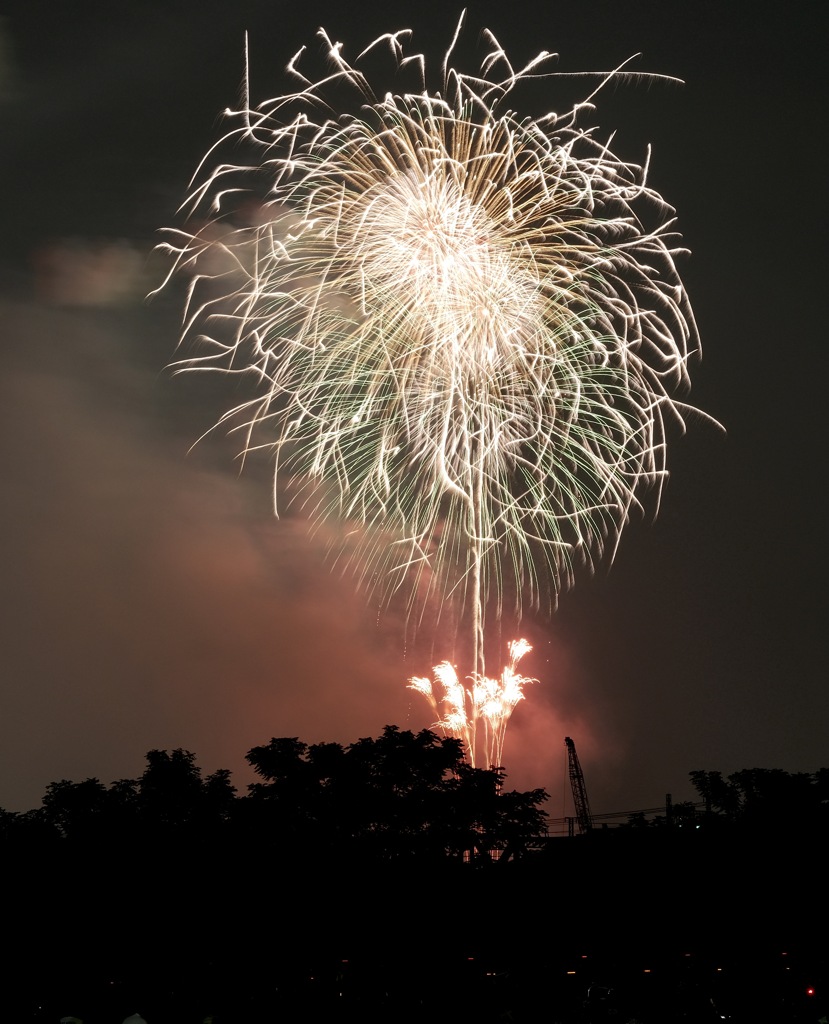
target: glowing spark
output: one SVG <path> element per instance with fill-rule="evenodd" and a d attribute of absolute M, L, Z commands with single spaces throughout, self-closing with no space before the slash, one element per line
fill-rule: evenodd
<path fill-rule="evenodd" d="M 414 677 L 409 682 L 409 687 L 427 698 L 438 718 L 435 726 L 461 739 L 469 752 L 473 763 L 479 722 L 483 722 L 486 746 L 485 756 L 487 766 L 501 766 L 506 727 L 516 703 L 524 698 L 523 687 L 538 680 L 520 675 L 516 670 L 518 663 L 533 647 L 525 640 L 521 639 L 508 644 L 509 660 L 499 679 L 488 678 L 477 674 L 469 678 L 467 686 L 462 685 L 453 666 L 446 661 L 434 667 L 435 680 L 443 687 L 443 698 L 435 698 L 432 680 L 422 677 Z M 441 712 L 441 705 L 447 710 Z"/>

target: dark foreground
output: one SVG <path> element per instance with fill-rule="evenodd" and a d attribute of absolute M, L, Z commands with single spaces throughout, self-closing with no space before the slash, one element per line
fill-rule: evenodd
<path fill-rule="evenodd" d="M 137 860 L 126 851 L 118 864 L 109 859 L 12 865 L 3 932 L 14 942 L 5 960 L 4 1001 L 7 1021 L 55 1022 L 72 1014 L 87 1024 L 118 1024 L 136 1011 L 150 1024 L 241 1024 L 286 1021 L 435 1022 L 639 1022 L 645 1024 L 717 1021 L 817 1024 L 826 1017 L 829 981 L 823 853 L 807 846 L 589 841 L 556 839 L 549 848 L 513 864 L 417 866 L 245 857 L 183 854 L 172 847 Z"/>
<path fill-rule="evenodd" d="M 717 956 L 703 952 L 636 954 L 620 948 L 617 952 L 592 955 L 548 950 L 514 961 L 507 954 L 465 958 L 423 950 L 421 955 L 359 955 L 350 961 L 283 954 L 266 967 L 259 963 L 248 972 L 229 972 L 223 965 L 204 961 L 204 973 L 196 977 L 175 960 L 140 977 L 129 971 L 56 976 L 27 1001 L 16 1001 L 13 1020 L 57 1022 L 70 1013 L 88 1024 L 117 1024 L 136 1011 L 150 1024 L 218 1024 L 291 1021 L 433 1022 L 470 1020 L 481 1022 L 547 1021 L 551 1024 L 609 1021 L 645 1024 L 719 1021 L 784 1023 L 826 1021 L 826 967 L 802 952 L 746 950 L 739 954 Z"/>

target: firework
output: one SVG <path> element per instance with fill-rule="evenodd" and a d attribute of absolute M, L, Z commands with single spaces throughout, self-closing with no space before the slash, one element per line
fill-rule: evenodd
<path fill-rule="evenodd" d="M 409 688 L 423 695 L 429 702 L 438 718 L 434 725 L 462 739 L 473 763 L 475 759 L 479 722 L 483 725 L 485 752 L 485 763 L 489 766 L 501 766 L 506 727 L 513 710 L 520 700 L 524 699 L 523 687 L 538 680 L 520 675 L 516 670 L 518 662 L 533 649 L 525 639 L 509 642 L 509 660 L 498 679 L 477 675 L 470 677 L 466 687 L 461 683 L 453 666 L 446 661 L 434 667 L 435 682 L 442 686 L 443 696 L 435 697 L 433 681 L 425 677 L 413 677 L 409 682 Z"/>
<path fill-rule="evenodd" d="M 589 568 L 614 553 L 622 530 L 647 488 L 658 497 L 665 474 L 665 421 L 682 421 L 688 359 L 697 344 L 693 318 L 674 260 L 673 211 L 646 182 L 646 169 L 619 158 L 584 122 L 599 86 L 622 70 L 600 78 L 590 98 L 563 114 L 521 117 L 506 106 L 519 84 L 555 76 L 545 52 L 517 71 L 490 32 L 480 71 L 470 75 L 452 66 L 461 24 L 431 88 L 425 57 L 407 52 L 409 32 L 383 35 L 352 61 L 321 31 L 330 67 L 314 80 L 302 71 L 303 51 L 287 65 L 296 89 L 257 107 L 227 113 L 236 123 L 198 171 L 187 206 L 207 224 L 174 234 L 167 246 L 178 269 L 193 275 L 183 337 L 198 339 L 199 350 L 180 364 L 184 369 L 240 373 L 254 381 L 253 397 L 228 412 L 226 422 L 245 431 L 246 447 L 272 446 L 280 479 L 312 517 L 358 523 L 351 552 L 360 582 L 387 597 L 403 588 L 415 619 L 429 600 L 472 634 L 472 691 L 487 686 L 484 643 L 486 619 L 500 620 L 507 597 L 517 622 L 527 602 L 555 601 L 580 563 Z M 440 724 L 464 736 L 472 753 L 477 721 L 488 722 L 488 698 L 474 698 L 439 665 L 448 708 Z M 362 67 L 390 53 L 398 76 L 415 75 L 411 90 L 375 93 Z M 255 215 L 239 220 L 240 195 Z M 505 699 L 503 680 L 492 701 Z"/>

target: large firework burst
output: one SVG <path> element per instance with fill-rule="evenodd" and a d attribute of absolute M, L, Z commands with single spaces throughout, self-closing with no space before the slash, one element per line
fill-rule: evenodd
<path fill-rule="evenodd" d="M 425 58 L 407 53 L 406 31 L 379 38 L 351 64 L 322 31 L 330 71 L 314 82 L 299 71 L 301 50 L 287 68 L 300 87 L 253 110 L 247 102 L 225 138 L 235 157 L 226 163 L 215 146 L 193 183 L 189 210 L 209 209 L 210 225 L 176 234 L 169 245 L 177 266 L 194 274 L 185 336 L 198 336 L 203 348 L 182 365 L 252 374 L 259 390 L 226 417 L 245 426 L 252 446 L 266 425 L 277 457 L 277 475 L 294 484 L 312 515 L 361 523 L 355 559 L 362 582 L 388 593 L 407 586 L 412 608 L 433 598 L 473 631 L 471 681 L 485 680 L 484 627 L 487 614 L 500 618 L 505 593 L 519 619 L 523 602 L 556 596 L 580 562 L 590 567 L 614 547 L 645 487 L 658 493 L 664 476 L 665 420 L 683 415 L 675 396 L 683 391 L 696 330 L 674 260 L 673 210 L 647 185 L 645 169 L 619 158 L 581 122 L 592 105 L 584 101 L 564 115 L 522 117 L 505 107 L 519 82 L 550 76 L 546 52 L 516 71 L 492 35 L 479 73 L 468 75 L 452 67 L 453 39 L 435 90 L 428 87 Z M 418 72 L 417 86 L 408 92 L 375 94 L 361 66 L 386 49 L 399 69 Z M 252 224 L 232 221 L 241 197 L 260 197 Z M 240 145 L 252 149 L 251 163 L 239 165 Z M 472 700 L 470 749 L 474 752 L 475 704 Z"/>

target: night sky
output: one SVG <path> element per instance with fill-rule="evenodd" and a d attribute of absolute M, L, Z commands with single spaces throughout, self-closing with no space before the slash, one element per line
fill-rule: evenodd
<path fill-rule="evenodd" d="M 241 790 L 248 781 L 243 753 L 275 735 L 348 743 L 393 724 L 416 730 L 431 725 L 430 708 L 403 684 L 433 665 L 428 648 L 403 649 L 403 626 L 395 612 L 384 615 L 324 563 L 325 534 L 310 539 L 300 518 L 273 519 L 268 458 L 254 458 L 240 474 L 235 440 L 213 432 L 193 446 L 237 396 L 234 382 L 170 375 L 179 328 L 180 290 L 144 301 L 165 267 L 151 251 L 161 227 L 173 225 L 191 171 L 221 131 L 220 112 L 239 98 L 245 30 L 249 30 L 253 96 L 258 102 L 281 92 L 285 62 L 324 25 L 353 57 L 379 33 L 410 26 L 416 47 L 440 62 L 460 12 L 434 0 L 405 4 L 280 3 L 275 0 L 18 0 L 0 21 L 0 396 L 2 471 L 0 807 L 21 811 L 38 805 L 49 781 L 136 777 L 147 749 L 189 748 L 205 771 L 230 767 Z M 519 65 L 543 49 L 558 52 L 562 71 L 607 70 L 639 52 L 636 69 L 678 77 L 686 84 L 634 81 L 600 94 L 593 121 L 625 156 L 641 161 L 652 143 L 651 184 L 673 204 L 691 257 L 680 265 L 697 317 L 705 357 L 693 366 L 690 402 L 723 424 L 724 432 L 691 415 L 685 436 L 673 431 L 661 513 L 632 523 L 612 568 L 581 575 L 550 621 L 529 618 L 522 631 L 536 646 L 522 667 L 538 679 L 508 727 L 505 759 L 509 785 L 547 788 L 551 815 L 570 814 L 563 736 L 575 738 L 594 813 L 637 809 L 693 797 L 687 772 L 762 767 L 808 772 L 829 765 L 829 709 L 825 649 L 825 381 L 826 94 L 817 5 L 658 0 L 519 1 L 501 5 L 471 0 L 466 35 L 488 26 Z M 117 241 L 137 261 L 129 293 L 102 307 L 87 274 L 62 296 L 44 285 L 45 254 L 64 253 L 64 262 Z M 552 81 L 546 106 L 561 110 L 579 91 Z"/>

